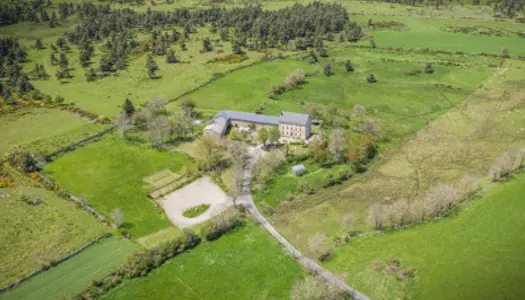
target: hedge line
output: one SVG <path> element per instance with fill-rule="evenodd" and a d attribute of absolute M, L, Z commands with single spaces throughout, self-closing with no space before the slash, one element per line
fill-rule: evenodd
<path fill-rule="evenodd" d="M 183 236 L 163 243 L 159 246 L 147 249 L 141 249 L 136 251 L 130 255 L 125 263 L 117 270 L 112 272 L 100 280 L 96 280 L 87 288 L 74 297 L 78 300 L 87 300 L 100 298 L 104 294 L 121 283 L 123 279 L 130 279 L 145 276 L 155 269 L 163 265 L 166 261 L 198 246 L 203 240 L 190 230 L 186 229 L 183 232 Z M 226 218 L 229 222 L 220 226 L 213 224 L 207 229 L 204 235 L 207 240 L 214 240 L 243 223 L 240 214 L 233 208 L 226 212 Z M 210 233 L 215 230 L 219 231 L 211 238 Z M 216 216 L 215 220 L 221 220 L 220 216 Z M 237 213 L 230 214 L 233 209 Z"/>
<path fill-rule="evenodd" d="M 39 274 L 73 257 L 82 252 L 102 239 L 111 236 L 111 233 L 105 233 L 103 234 L 79 249 L 67 255 L 60 259 L 52 261 L 49 265 L 47 265 L 36 271 L 12 283 L 0 288 L 0 295 L 8 290 L 15 288 L 23 282 L 34 277 Z"/>

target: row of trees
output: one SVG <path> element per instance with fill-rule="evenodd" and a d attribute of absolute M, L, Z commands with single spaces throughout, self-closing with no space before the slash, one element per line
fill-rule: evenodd
<path fill-rule="evenodd" d="M 489 170 L 489 177 L 494 181 L 498 181 L 503 179 L 511 175 L 516 171 L 521 169 L 525 167 L 525 147 L 520 149 L 510 149 L 505 152 L 500 156 Z"/>
<path fill-rule="evenodd" d="M 409 224 L 420 222 L 439 217 L 444 215 L 460 203 L 465 200 L 471 199 L 479 189 L 480 178 L 472 176 L 465 176 L 458 184 L 454 185 L 441 183 L 431 188 L 423 195 L 415 198 L 410 202 L 406 199 L 402 198 L 390 204 L 381 204 L 375 203 L 370 206 L 368 211 L 369 221 L 372 226 L 377 230 L 388 228 L 395 228 Z"/>

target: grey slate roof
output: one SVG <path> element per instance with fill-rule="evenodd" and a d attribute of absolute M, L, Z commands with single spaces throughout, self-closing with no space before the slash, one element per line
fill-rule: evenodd
<path fill-rule="evenodd" d="M 266 124 L 273 125 L 279 125 L 279 118 L 271 116 L 262 115 L 253 113 L 241 112 L 236 111 L 222 110 L 217 113 L 213 119 L 214 122 L 218 118 L 223 118 L 228 121 L 234 120 L 236 121 L 240 121 L 252 123 Z"/>
<path fill-rule="evenodd" d="M 306 126 L 310 118 L 309 115 L 305 114 L 301 114 L 281 111 L 281 113 L 279 119 L 279 123 L 288 124 L 299 125 Z"/>

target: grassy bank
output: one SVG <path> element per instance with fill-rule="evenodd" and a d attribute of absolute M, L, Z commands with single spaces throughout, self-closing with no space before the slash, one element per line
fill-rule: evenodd
<path fill-rule="evenodd" d="M 43 189 L 26 187 L 19 187 L 7 189 L 0 189 L 0 195 L 7 195 L 7 198 L 0 199 L 0 241 L 0 286 L 3 286 L 35 271 L 48 264 L 53 260 L 57 260 L 81 247 L 108 230 L 101 225 L 96 219 L 69 201 L 60 198 L 53 193 Z M 30 200 L 42 200 L 41 205 L 31 205 L 21 200 L 22 196 L 26 196 Z"/>
<path fill-rule="evenodd" d="M 440 221 L 430 223 L 403 230 L 354 239 L 351 243 L 337 248 L 334 253 L 334 259 L 325 265 L 332 271 L 349 273 L 350 282 L 374 299 L 397 299 L 406 297 L 410 299 L 520 299 L 525 297 L 525 289 L 522 285 L 525 279 L 524 273 L 525 261 L 522 254 L 525 248 L 525 237 L 521 234 L 525 228 L 521 215 L 525 207 L 523 200 L 525 193 L 525 175 L 521 174 L 508 182 L 496 185 L 482 198 L 473 200 L 452 216 Z M 385 261 L 390 257 L 397 259 L 405 266 L 416 267 L 417 276 L 407 282 L 397 280 L 394 276 L 372 270 L 372 262 L 376 260 Z"/>
<path fill-rule="evenodd" d="M 15 150 L 22 150 L 44 154 L 49 153 L 59 148 L 79 140 L 104 129 L 108 125 L 94 124 L 70 113 L 55 109 L 35 108 L 27 108 L 2 116 L 0 120 L 0 132 L 2 132 L 2 136 L 0 140 L 0 153 Z"/>
<path fill-rule="evenodd" d="M 120 266 L 128 255 L 136 248 L 136 245 L 128 240 L 118 237 L 110 237 L 99 242 L 67 261 L 25 282 L 15 289 L 6 293 L 0 297 L 1 300 L 22 299 L 28 300 L 33 299 L 47 300 L 69 298 L 86 288 L 93 280 L 100 278 Z"/>

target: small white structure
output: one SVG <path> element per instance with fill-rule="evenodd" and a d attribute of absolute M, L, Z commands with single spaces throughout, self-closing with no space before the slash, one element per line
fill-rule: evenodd
<path fill-rule="evenodd" d="M 300 165 L 296 165 L 291 168 L 292 174 L 295 176 L 299 176 L 306 172 L 306 169 L 304 165 L 302 164 L 298 164 Z"/>

